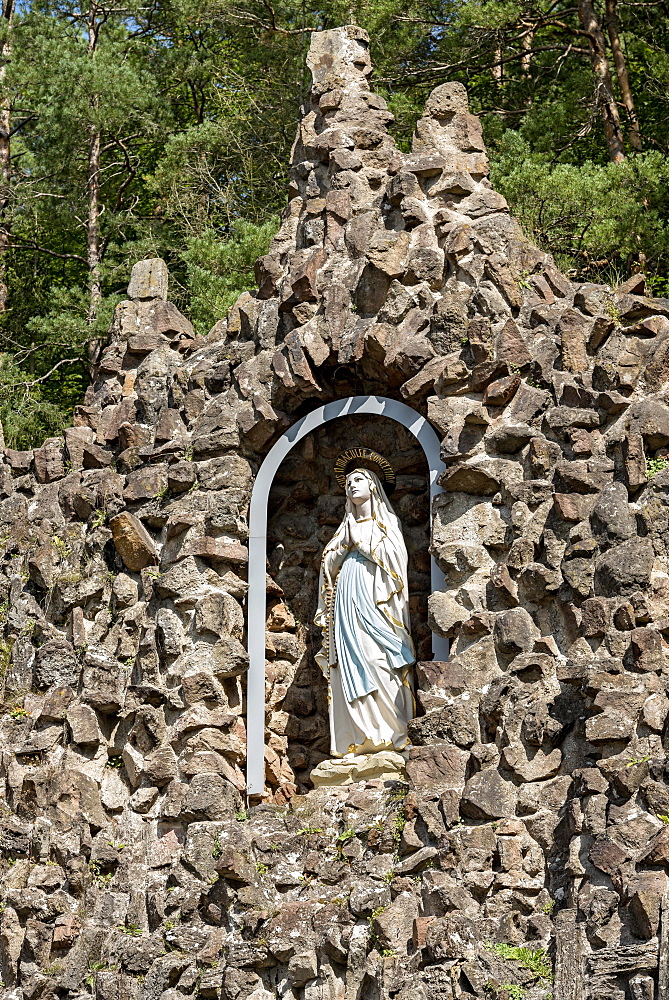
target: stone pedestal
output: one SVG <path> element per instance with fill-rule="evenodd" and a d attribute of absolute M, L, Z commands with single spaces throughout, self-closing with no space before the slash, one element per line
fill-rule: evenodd
<path fill-rule="evenodd" d="M 344 785 L 375 779 L 406 781 L 405 760 L 400 753 L 392 751 L 381 751 L 369 754 L 351 754 L 339 759 L 332 759 L 324 761 L 311 771 L 311 779 L 315 787 L 322 787 Z"/>

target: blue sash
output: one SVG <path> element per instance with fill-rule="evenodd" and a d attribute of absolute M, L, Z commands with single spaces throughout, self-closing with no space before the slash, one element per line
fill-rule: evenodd
<path fill-rule="evenodd" d="M 371 563 L 355 548 L 346 558 L 338 575 L 335 605 L 335 639 L 338 666 L 341 672 L 342 688 L 347 701 L 351 702 L 379 688 L 367 667 L 367 662 L 358 637 L 362 630 L 381 648 L 390 669 L 399 670 L 414 662 L 413 651 L 402 636 L 397 634 L 374 602 L 372 589 L 374 577 L 370 569 Z"/>

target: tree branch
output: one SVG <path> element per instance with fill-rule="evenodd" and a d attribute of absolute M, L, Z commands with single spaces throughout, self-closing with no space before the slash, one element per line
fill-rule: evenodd
<path fill-rule="evenodd" d="M 16 234 L 12 234 L 12 239 L 21 241 L 19 245 L 10 242 L 9 246 L 13 249 L 22 249 L 29 248 L 59 259 L 70 259 L 77 260 L 85 264 L 87 259 L 80 254 L 68 253 L 60 253 L 41 246 L 33 240 L 29 240 Z"/>
<path fill-rule="evenodd" d="M 15 383 L 8 385 L 0 385 L 0 395 L 5 394 L 9 395 L 21 389 L 27 391 L 39 384 L 45 381 L 62 365 L 66 365 L 76 363 L 81 363 L 82 358 L 76 358 L 62 359 L 58 362 L 45 374 L 30 381 Z"/>

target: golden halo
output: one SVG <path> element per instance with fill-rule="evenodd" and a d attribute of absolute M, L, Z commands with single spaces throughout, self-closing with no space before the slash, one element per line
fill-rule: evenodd
<path fill-rule="evenodd" d="M 386 459 L 376 452 L 368 448 L 361 447 L 347 450 L 339 455 L 334 465 L 334 473 L 337 483 L 345 489 L 347 473 L 357 467 L 370 469 L 380 475 L 386 494 L 390 495 L 394 490 L 396 483 L 395 473 Z"/>

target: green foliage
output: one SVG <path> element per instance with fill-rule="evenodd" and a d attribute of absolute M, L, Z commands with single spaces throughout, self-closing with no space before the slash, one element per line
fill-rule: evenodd
<path fill-rule="evenodd" d="M 131 925 L 119 925 L 116 929 L 121 932 L 129 936 L 137 937 L 142 936 L 143 932 L 141 928 L 137 925 L 129 924 Z"/>
<path fill-rule="evenodd" d="M 403 802 L 406 797 L 409 790 L 408 785 L 398 783 L 395 787 L 391 788 L 387 794 L 386 800 L 389 804 L 394 803 Z"/>
<path fill-rule="evenodd" d="M 492 945 L 491 950 L 500 958 L 517 961 L 522 966 L 532 972 L 539 978 L 552 981 L 553 976 L 551 963 L 545 950 L 541 948 L 534 949 L 522 946 L 513 946 L 500 942 Z"/>
<path fill-rule="evenodd" d="M 39 445 L 45 437 L 60 434 L 68 421 L 68 414 L 64 409 L 46 398 L 46 389 L 39 385 L 29 385 L 35 380 L 16 364 L 11 355 L 5 354 L 0 361 L 0 420 L 3 426 L 5 441 L 8 447 L 26 449 Z"/>
<path fill-rule="evenodd" d="M 527 234 L 553 253 L 561 266 L 575 278 L 617 283 L 627 276 L 628 266 L 643 250 L 650 270 L 666 272 L 669 267 L 669 160 L 657 150 L 640 154 L 622 164 L 586 162 L 582 164 L 556 163 L 551 154 L 535 151 L 522 133 L 507 130 L 498 144 L 493 164 L 492 179 L 497 189 L 507 197 Z"/>
<path fill-rule="evenodd" d="M 234 224 L 228 238 L 222 240 L 211 227 L 196 235 L 188 238 L 182 258 L 186 266 L 187 284 L 190 294 L 190 304 L 189 315 L 198 333 L 206 334 L 215 322 L 226 315 L 227 311 L 242 292 L 253 287 L 255 283 L 253 268 L 255 260 L 267 252 L 271 240 L 278 228 L 278 220 L 272 217 L 260 225 L 240 220 Z"/>
<path fill-rule="evenodd" d="M 91 862 L 89 865 L 89 870 L 97 886 L 102 889 L 108 888 L 114 877 L 114 872 L 102 873 L 99 864 L 95 862 Z"/>
<path fill-rule="evenodd" d="M 494 984 L 489 981 L 486 985 L 486 989 L 490 991 L 497 997 L 503 997 L 507 1000 L 523 1000 L 526 995 L 526 991 L 520 986 L 516 984 Z"/>
<path fill-rule="evenodd" d="M 88 968 L 89 974 L 85 979 L 86 984 L 94 988 L 95 985 L 97 973 L 103 971 L 111 971 L 116 969 L 116 966 L 111 966 L 107 963 L 103 961 L 89 961 Z"/>
<path fill-rule="evenodd" d="M 343 850 L 345 844 L 350 840 L 356 837 L 356 831 L 352 828 L 347 828 L 339 834 L 335 840 L 335 844 L 334 844 L 337 855 L 340 860 L 346 860 Z"/>
<path fill-rule="evenodd" d="M 669 464 L 669 458 L 662 457 L 656 458 L 650 458 L 646 457 L 646 478 L 650 479 L 665 469 Z"/>
<path fill-rule="evenodd" d="M 406 823 L 406 816 L 403 808 L 401 808 L 396 815 L 393 824 L 393 838 L 396 849 L 397 847 L 398 849 Z"/>
<path fill-rule="evenodd" d="M 0 640 L 0 678 L 5 677 L 11 661 L 11 654 L 13 646 L 13 643 L 5 640 Z"/>

